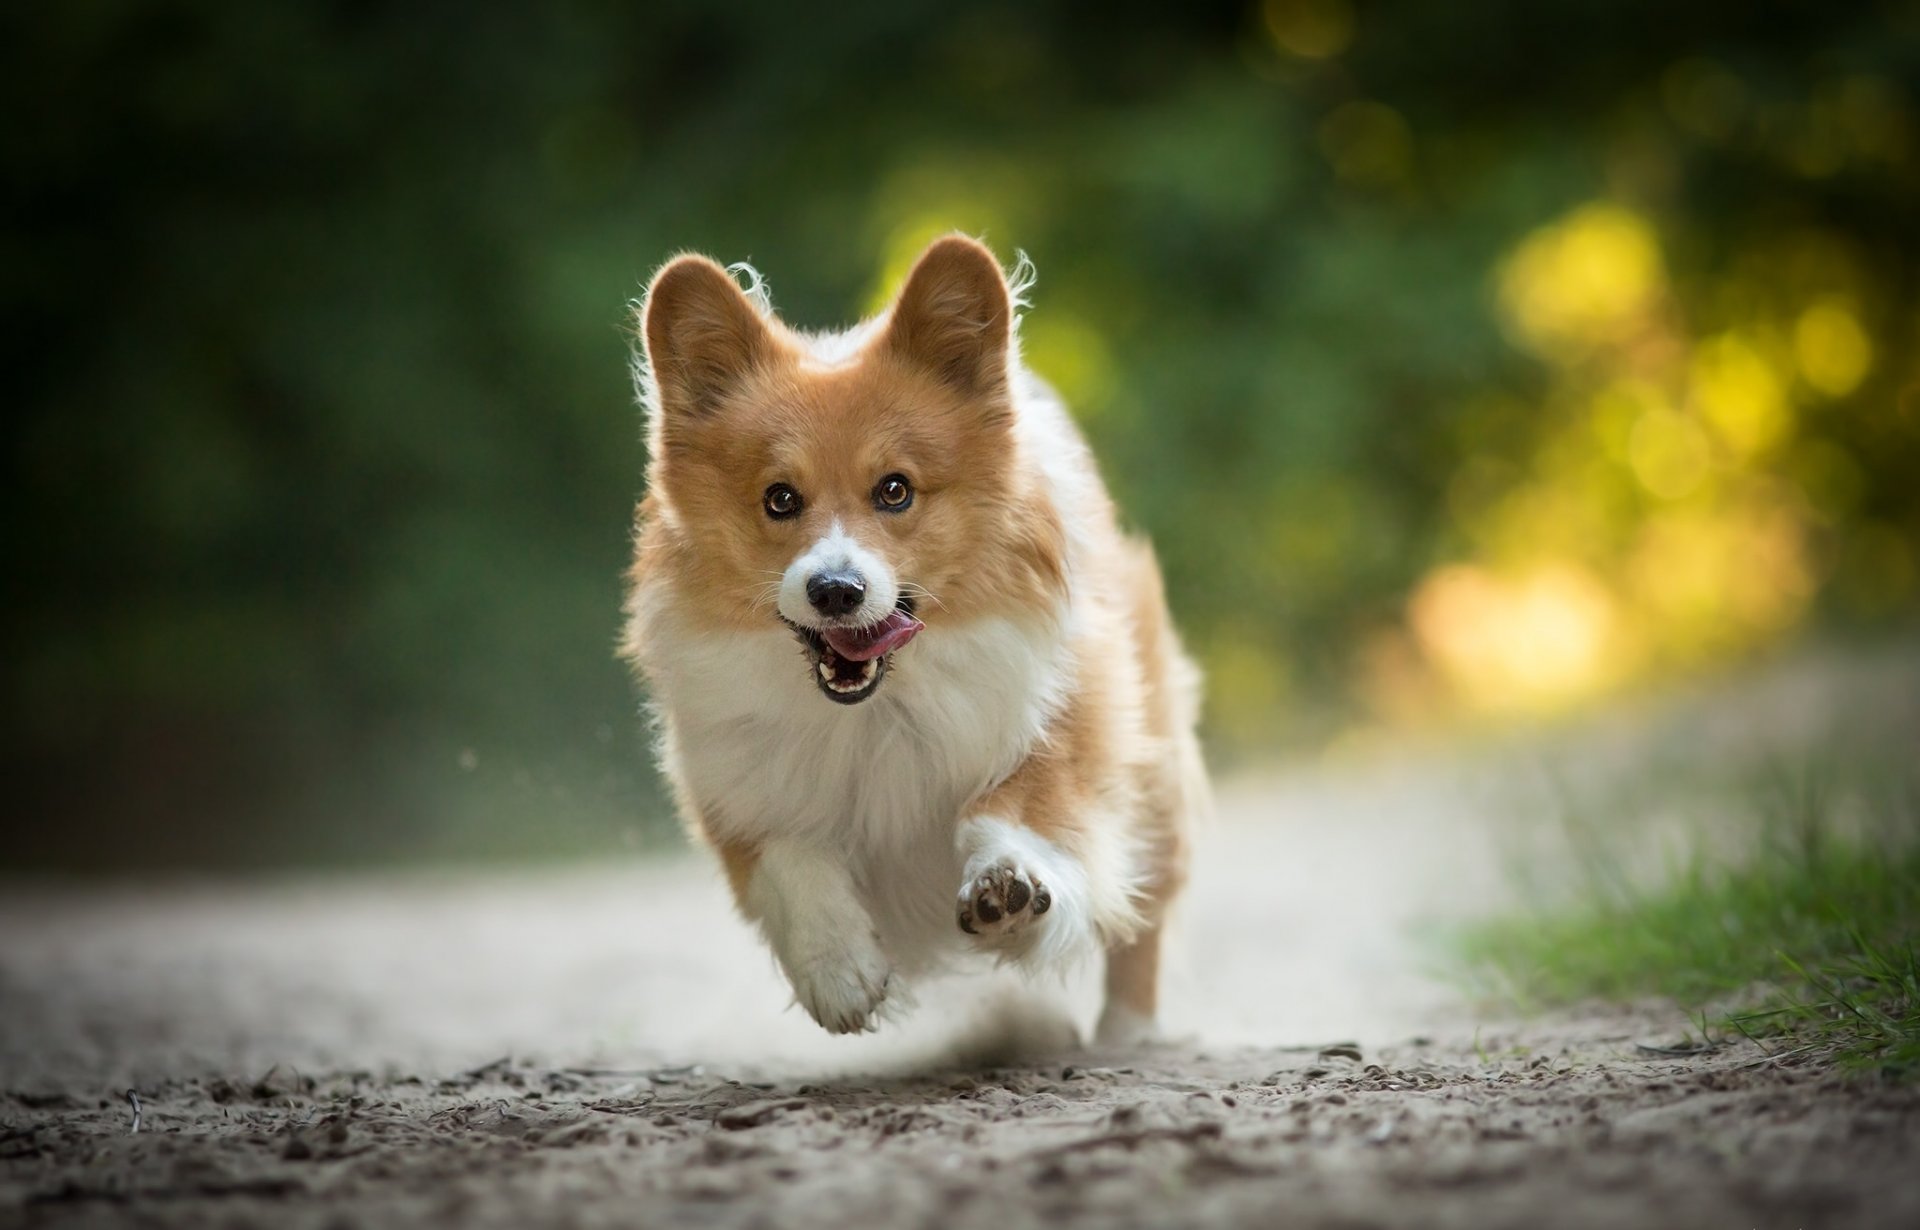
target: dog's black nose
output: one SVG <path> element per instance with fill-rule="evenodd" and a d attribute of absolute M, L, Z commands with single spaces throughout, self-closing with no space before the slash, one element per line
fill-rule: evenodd
<path fill-rule="evenodd" d="M 859 573 L 850 571 L 814 574 L 807 582 L 807 595 L 812 605 L 825 616 L 844 616 L 859 607 L 864 600 L 866 583 Z"/>

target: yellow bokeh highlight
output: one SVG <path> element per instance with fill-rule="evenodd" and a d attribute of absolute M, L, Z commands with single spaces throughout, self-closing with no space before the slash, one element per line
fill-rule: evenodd
<path fill-rule="evenodd" d="M 878 313 L 889 305 L 918 257 L 933 240 L 955 231 L 978 235 L 993 233 L 1002 228 L 992 225 L 998 218 L 983 202 L 955 198 L 944 204 L 918 210 L 898 221 L 889 229 L 882 248 L 883 256 L 880 268 L 864 299 L 864 311 L 868 314 Z"/>
<path fill-rule="evenodd" d="M 1751 458 L 1778 442 L 1792 427 L 1792 413 L 1783 379 L 1760 348 L 1741 334 L 1727 332 L 1697 346 L 1690 365 L 1689 378 L 1692 404 L 1716 430 L 1723 443 L 1739 458 Z"/>
<path fill-rule="evenodd" d="M 1795 323 L 1793 333 L 1794 359 L 1802 379 L 1815 390 L 1834 398 L 1844 397 L 1858 387 L 1870 370 L 1873 358 L 1873 346 L 1850 302 L 1840 297 L 1829 297 L 1815 303 L 1802 312 Z"/>
<path fill-rule="evenodd" d="M 1339 55 L 1351 45 L 1355 32 L 1354 12 L 1348 0 L 1265 0 L 1262 6 L 1263 21 L 1274 43 L 1285 52 L 1307 59 L 1326 59 Z"/>
<path fill-rule="evenodd" d="M 1714 278 L 1671 283 L 1657 235 L 1647 217 L 1615 203 L 1592 202 L 1524 236 L 1493 271 L 1502 321 L 1511 338 L 1543 359 L 1545 387 L 1527 410 L 1543 423 L 1520 454 L 1467 456 L 1447 486 L 1452 528 L 1469 558 L 1427 574 L 1410 594 L 1396 651 L 1367 664 L 1371 702 L 1387 721 L 1420 721 L 1429 706 L 1514 715 L 1551 709 L 1636 677 L 1736 658 L 1778 641 L 1806 620 L 1822 585 L 1862 614 L 1891 612 L 1920 592 L 1920 565 L 1902 532 L 1884 524 L 1862 532 L 1872 467 L 1834 440 L 1808 434 L 1813 423 L 1838 422 L 1850 409 L 1807 410 L 1816 400 L 1852 398 L 1895 352 L 1869 332 L 1860 260 L 1841 239 L 1814 229 L 1778 235 Z M 1733 140 L 1754 117 L 1740 81 L 1707 60 L 1677 64 L 1663 83 L 1664 101 L 1678 126 L 1705 140 Z M 1471 440 L 1481 421 L 1512 422 L 1521 408 L 1485 402 L 1462 407 L 1463 438 Z M 1920 423 L 1920 383 L 1898 398 L 1910 423 Z M 1826 144 L 1844 136 L 1820 116 L 1806 131 Z M 1893 107 L 1887 96 L 1866 91 L 1861 108 Z"/>
<path fill-rule="evenodd" d="M 1518 341 L 1549 357 L 1574 357 L 1608 343 L 1622 341 L 1639 329 L 1666 290 L 1666 275 L 1659 246 L 1651 225 L 1636 212 L 1611 203 L 1592 203 L 1526 237 L 1498 273 L 1498 291 L 1503 314 Z"/>
<path fill-rule="evenodd" d="M 1628 439 L 1627 458 L 1633 473 L 1644 489 L 1659 499 L 1676 502 L 1694 493 L 1707 475 L 1710 462 L 1710 442 L 1704 430 L 1691 418 L 1668 410 L 1655 408 L 1645 411 L 1633 425 Z"/>
<path fill-rule="evenodd" d="M 1631 594 L 1644 617 L 1655 622 L 1668 656 L 1681 661 L 1702 660 L 1759 644 L 1791 625 L 1802 614 L 1814 588 L 1803 527 L 1783 500 L 1751 499 L 1716 509 L 1677 511 L 1654 518 L 1644 528 L 1625 570 Z"/>
<path fill-rule="evenodd" d="M 1115 379 L 1113 358 L 1100 333 L 1083 319 L 1050 306 L 1023 319 L 1020 330 L 1022 355 L 1030 367 L 1053 385 L 1076 416 L 1084 420 L 1099 414 L 1111 395 Z"/>
<path fill-rule="evenodd" d="M 1615 535 L 1614 514 L 1606 469 L 1594 464 L 1568 465 L 1542 460 L 1540 476 L 1509 491 L 1490 509 L 1474 537 L 1487 560 L 1503 565 L 1542 556 L 1587 559 L 1603 551 Z"/>
<path fill-rule="evenodd" d="M 936 238 L 955 231 L 985 239 L 996 246 L 1003 260 L 1012 258 L 1017 225 L 1028 215 L 1029 186 L 1019 165 L 988 157 L 958 155 L 950 157 L 933 157 L 906 165 L 889 175 L 874 196 L 870 226 L 883 258 L 864 299 L 864 310 L 871 314 L 886 308 L 918 256 Z"/>
<path fill-rule="evenodd" d="M 1571 563 L 1545 563 L 1514 575 L 1501 575 L 1474 564 L 1444 566 L 1428 576 L 1415 593 L 1410 610 L 1411 626 L 1425 657 L 1441 671 L 1457 694 L 1473 708 L 1488 712 L 1535 712 L 1556 709 L 1599 690 L 1616 673 L 1616 604 L 1604 585 L 1589 570 Z"/>

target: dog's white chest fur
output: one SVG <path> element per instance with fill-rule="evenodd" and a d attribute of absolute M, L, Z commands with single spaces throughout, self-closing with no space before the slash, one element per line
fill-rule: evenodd
<path fill-rule="evenodd" d="M 908 969 L 926 964 L 961 938 L 953 920 L 953 895 L 962 867 L 954 830 L 962 808 L 1005 778 L 1031 752 L 1068 686 L 1070 671 L 1063 621 L 1056 615 L 1025 622 L 991 618 L 958 625 L 939 623 L 897 653 L 873 699 L 849 707 L 821 695 L 794 636 L 775 625 L 764 632 L 713 634 L 690 628 L 660 604 L 649 610 L 653 703 L 661 728 L 663 758 L 715 837 L 753 842 L 802 842 L 846 866 L 894 961 Z"/>

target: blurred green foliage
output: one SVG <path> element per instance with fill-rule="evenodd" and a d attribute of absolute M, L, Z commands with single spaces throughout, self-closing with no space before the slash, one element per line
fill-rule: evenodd
<path fill-rule="evenodd" d="M 1919 7 L 1913 4 L 1268 0 L 1267 4 L 849 4 L 239 5 L 181 1 L 16 6 L 0 17 L 6 338 L 14 389 L 6 468 L 7 777 L 19 795 L 2 859 L 13 865 L 227 864 L 602 849 L 666 831 L 630 683 L 611 657 L 629 516 L 643 462 L 620 330 L 624 303 L 673 250 L 755 261 L 796 324 L 835 325 L 872 308 L 919 241 L 958 226 L 1039 264 L 1028 355 L 1072 397 L 1131 517 L 1158 538 L 1177 611 L 1215 677 L 1214 744 L 1231 754 L 1456 713 L 1525 708 L 1775 642 L 1814 616 L 1879 620 L 1911 610 L 1920 526 Z M 1774 579 L 1735 605 L 1646 582 L 1752 546 L 1735 571 Z M 1760 380 L 1781 405 L 1762 438 L 1713 408 Z M 1558 672 L 1493 661 L 1503 646 L 1541 647 Z"/>

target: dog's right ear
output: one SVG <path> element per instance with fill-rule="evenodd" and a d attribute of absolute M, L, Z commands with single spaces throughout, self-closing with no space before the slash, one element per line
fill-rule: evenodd
<path fill-rule="evenodd" d="M 684 416 L 695 418 L 711 413 L 739 380 L 773 353 L 773 342 L 765 319 L 724 268 L 704 256 L 684 255 L 671 260 L 652 279 L 638 314 L 650 372 L 658 391 L 657 418 L 669 421 Z"/>

